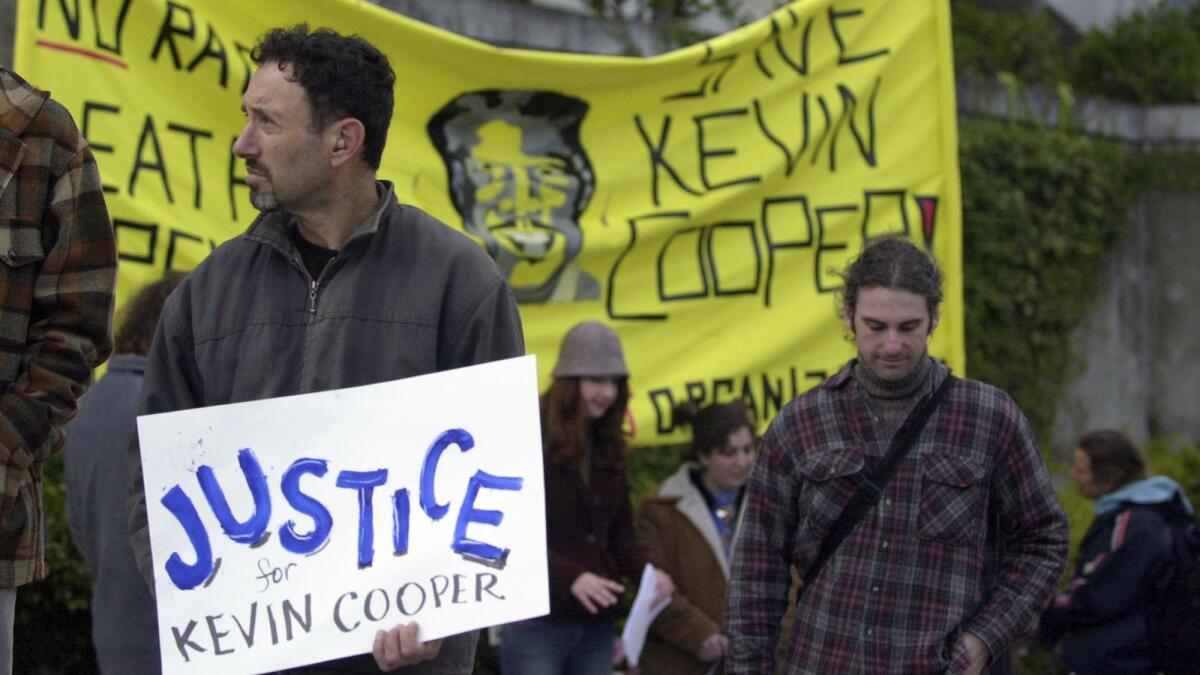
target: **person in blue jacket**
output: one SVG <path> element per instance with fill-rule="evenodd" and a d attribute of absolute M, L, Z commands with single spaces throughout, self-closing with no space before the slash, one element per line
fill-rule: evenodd
<path fill-rule="evenodd" d="M 1040 618 L 1039 638 L 1048 645 L 1062 640 L 1061 658 L 1064 666 L 1077 675 L 1108 674 L 1152 674 L 1157 673 L 1147 632 L 1147 615 L 1155 600 L 1155 583 L 1171 573 L 1172 543 L 1168 522 L 1175 518 L 1193 518 L 1193 508 L 1179 484 L 1164 476 L 1145 477 L 1145 462 L 1129 438 L 1117 431 L 1099 430 L 1083 434 L 1074 453 L 1072 476 L 1083 496 L 1094 501 L 1094 520 L 1081 543 L 1073 578 Z"/>
<path fill-rule="evenodd" d="M 128 534 L 128 513 L 124 507 L 128 491 L 128 448 L 137 431 L 136 416 L 148 354 L 162 308 L 172 291 L 183 280 L 183 273 L 171 272 L 139 291 L 123 310 L 123 319 L 114 339 L 114 350 L 106 372 L 80 401 L 78 415 L 67 424 L 63 459 L 66 484 L 66 513 L 70 537 L 85 561 L 94 581 L 90 607 L 92 621 L 91 632 L 100 672 L 106 675 L 126 673 L 153 675 L 161 672 L 156 606 L 149 589 L 139 573 Z"/>

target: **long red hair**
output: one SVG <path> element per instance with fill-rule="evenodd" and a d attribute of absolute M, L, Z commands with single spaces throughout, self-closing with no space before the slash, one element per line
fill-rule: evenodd
<path fill-rule="evenodd" d="M 585 444 L 590 441 L 596 465 L 624 468 L 628 449 L 622 430 L 622 425 L 629 398 L 627 377 L 617 377 L 617 396 L 603 416 L 594 420 L 590 419 L 580 389 L 580 377 L 564 377 L 555 379 L 541 399 L 542 430 L 545 455 L 550 462 L 577 466 L 583 456 Z"/>

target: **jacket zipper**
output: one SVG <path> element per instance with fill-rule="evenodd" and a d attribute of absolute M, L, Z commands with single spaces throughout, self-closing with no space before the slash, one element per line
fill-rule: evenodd
<path fill-rule="evenodd" d="M 309 314 L 316 314 L 316 304 L 318 284 L 318 280 L 312 280 L 310 285 L 309 298 L 310 302 L 309 307 Z"/>

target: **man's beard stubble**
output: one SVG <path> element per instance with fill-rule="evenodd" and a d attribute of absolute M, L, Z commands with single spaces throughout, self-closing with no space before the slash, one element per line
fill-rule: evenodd
<path fill-rule="evenodd" d="M 279 204 L 277 199 L 273 192 L 262 192 L 251 190 L 250 201 L 255 208 L 262 212 L 274 211 L 279 209 Z"/>

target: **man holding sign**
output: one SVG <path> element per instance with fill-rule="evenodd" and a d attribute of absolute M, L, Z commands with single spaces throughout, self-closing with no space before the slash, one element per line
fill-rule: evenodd
<path fill-rule="evenodd" d="M 151 414 L 371 384 L 517 356 L 524 352 L 521 324 L 510 289 L 492 260 L 473 242 L 418 209 L 398 203 L 390 183 L 376 179 L 393 105 L 394 74 L 384 55 L 366 40 L 302 26 L 266 32 L 251 54 L 258 67 L 242 99 L 247 122 L 232 151 L 245 161 L 252 202 L 262 213 L 244 234 L 218 248 L 187 278 L 165 307 L 147 367 L 141 413 Z M 412 666 L 411 673 L 467 673 L 473 668 L 475 633 L 424 643 L 418 642 L 415 622 L 378 632 L 373 647 L 374 663 L 364 656 L 323 665 L 330 669 L 369 672 Z M 163 561 L 151 562 L 145 493 L 139 463 L 134 484 L 132 529 L 140 569 L 151 584 Z"/>

